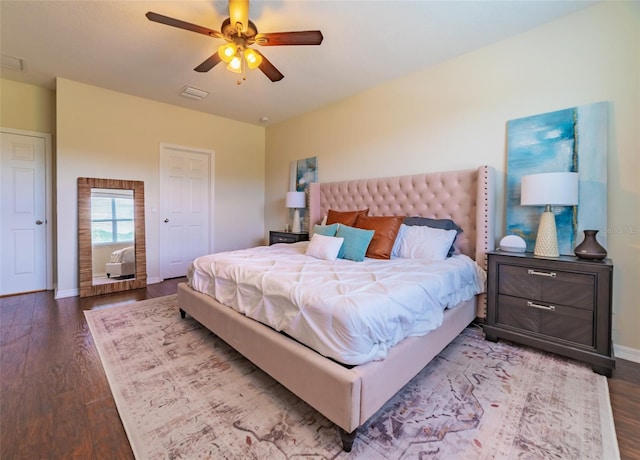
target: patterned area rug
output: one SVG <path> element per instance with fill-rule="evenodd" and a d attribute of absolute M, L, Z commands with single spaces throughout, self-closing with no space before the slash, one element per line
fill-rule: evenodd
<path fill-rule="evenodd" d="M 335 426 L 191 318 L 180 319 L 175 295 L 85 313 L 132 448 L 137 459 L 288 459 L 306 457 L 317 459 L 351 458 L 368 459 L 612 459 L 619 458 L 606 379 L 592 372 L 587 366 L 542 352 L 501 342 L 486 342 L 480 330 L 470 326 L 360 429 L 351 454 L 343 452 Z"/>

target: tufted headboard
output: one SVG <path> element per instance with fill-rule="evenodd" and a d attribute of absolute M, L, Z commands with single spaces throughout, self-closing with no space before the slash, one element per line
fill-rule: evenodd
<path fill-rule="evenodd" d="M 312 183 L 309 192 L 309 221 L 311 227 L 320 222 L 330 209 L 341 211 L 369 208 L 369 215 L 397 215 L 453 219 L 464 231 L 458 235 L 455 245 L 456 252 L 466 254 L 477 262 L 481 268 L 486 269 L 486 252 L 494 249 L 494 227 L 495 213 L 494 206 L 495 172 L 490 166 L 482 166 L 477 169 L 380 178 L 323 183 Z"/>

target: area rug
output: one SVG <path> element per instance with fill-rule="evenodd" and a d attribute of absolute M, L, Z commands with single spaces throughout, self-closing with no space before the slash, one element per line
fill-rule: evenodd
<path fill-rule="evenodd" d="M 175 295 L 85 313 L 134 454 L 139 459 L 341 459 L 345 458 L 370 459 L 619 459 L 606 379 L 580 363 L 506 342 L 486 342 L 480 329 L 470 326 L 360 429 L 351 453 L 343 452 L 335 426 L 191 318 L 181 319 Z"/>

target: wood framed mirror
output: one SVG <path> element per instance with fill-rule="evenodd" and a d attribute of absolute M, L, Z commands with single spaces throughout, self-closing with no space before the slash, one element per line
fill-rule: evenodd
<path fill-rule="evenodd" d="M 80 298 L 146 287 L 147 283 L 146 262 L 144 193 L 144 182 L 138 181 L 79 177 L 78 182 L 78 239 L 79 261 L 79 288 Z"/>

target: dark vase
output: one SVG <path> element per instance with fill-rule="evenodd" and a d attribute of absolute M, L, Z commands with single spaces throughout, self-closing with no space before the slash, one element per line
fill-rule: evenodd
<path fill-rule="evenodd" d="M 584 240 L 575 248 L 574 252 L 577 257 L 585 259 L 597 259 L 595 260 L 604 259 L 607 255 L 607 251 L 598 242 L 596 238 L 597 230 L 584 230 Z"/>

